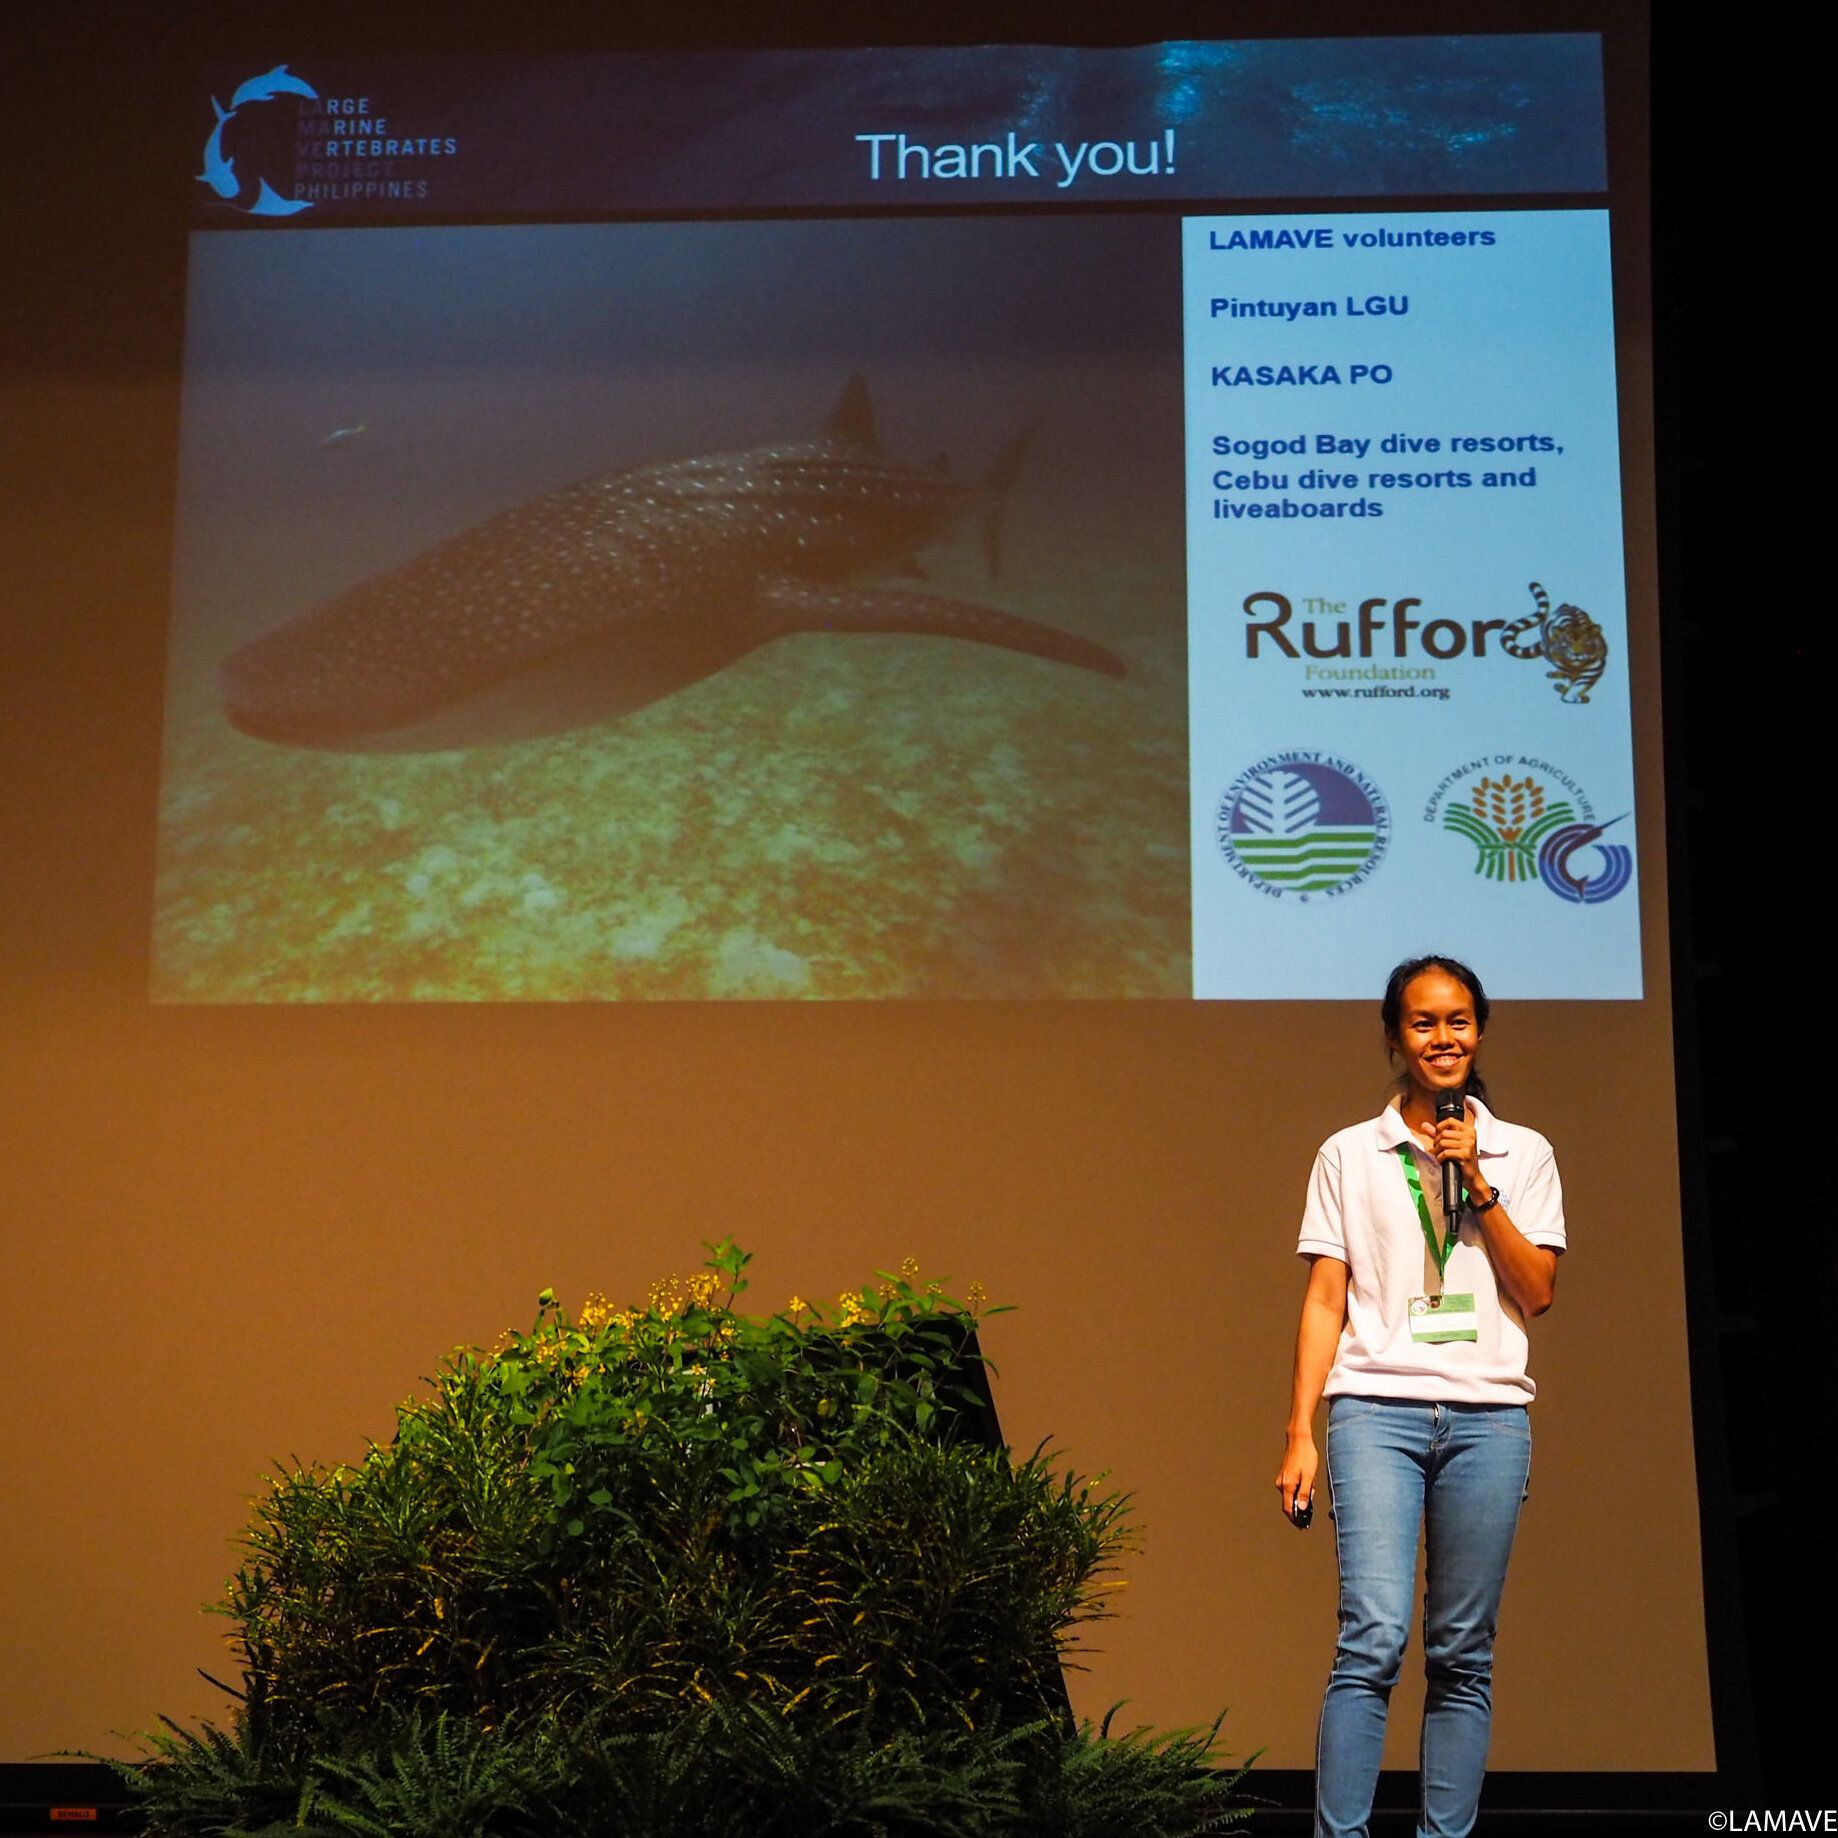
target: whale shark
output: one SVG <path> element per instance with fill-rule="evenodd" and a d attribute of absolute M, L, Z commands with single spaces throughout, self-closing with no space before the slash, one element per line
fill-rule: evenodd
<path fill-rule="evenodd" d="M 219 683 L 228 720 L 246 734 L 272 742 L 363 751 L 424 750 L 556 732 L 623 714 L 710 676 L 778 637 L 804 632 L 911 634 L 966 640 L 1121 678 L 1122 660 L 1095 641 L 1013 613 L 923 590 L 917 553 L 975 517 L 990 577 L 999 576 L 1004 513 L 1033 427 L 1015 434 L 979 481 L 960 482 L 941 464 L 911 468 L 882 451 L 866 380 L 852 375 L 816 438 L 633 467 L 573 484 L 507 509 L 253 638 L 222 661 Z"/>

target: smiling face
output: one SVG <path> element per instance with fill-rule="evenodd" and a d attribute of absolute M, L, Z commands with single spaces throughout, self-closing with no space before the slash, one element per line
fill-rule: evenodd
<path fill-rule="evenodd" d="M 1466 1085 L 1482 1036 L 1469 990 L 1457 979 L 1438 969 L 1429 969 L 1411 980 L 1404 990 L 1398 1026 L 1388 1038 L 1388 1045 L 1401 1059 L 1412 1088 L 1433 1103 L 1436 1093 L 1461 1089 Z"/>

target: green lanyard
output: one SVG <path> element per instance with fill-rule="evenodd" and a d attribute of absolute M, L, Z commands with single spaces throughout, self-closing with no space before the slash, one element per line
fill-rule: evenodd
<path fill-rule="evenodd" d="M 1449 1222 L 1447 1242 L 1440 1246 L 1420 1180 L 1414 1157 L 1408 1145 L 1398 1144 L 1396 1152 L 1403 1166 L 1425 1238 L 1436 1264 L 1439 1280 L 1444 1276 L 1447 1264 L 1458 1239 L 1459 1219 Z M 1465 1201 L 1466 1191 L 1464 1186 L 1463 1195 Z"/>

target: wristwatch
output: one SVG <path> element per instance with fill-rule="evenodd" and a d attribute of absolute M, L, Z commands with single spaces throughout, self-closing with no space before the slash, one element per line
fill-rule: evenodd
<path fill-rule="evenodd" d="M 1471 1211 L 1478 1216 L 1492 1209 L 1500 1204 L 1501 1197 L 1497 1190 L 1493 1190 L 1485 1201 L 1476 1201 L 1470 1196 L 1469 1203 Z"/>

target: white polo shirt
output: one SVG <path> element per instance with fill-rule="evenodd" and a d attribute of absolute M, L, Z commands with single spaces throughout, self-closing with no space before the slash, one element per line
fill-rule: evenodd
<path fill-rule="evenodd" d="M 1536 1393 L 1527 1369 L 1529 1342 L 1520 1309 L 1501 1293 L 1476 1220 L 1468 1212 L 1440 1280 L 1397 1148 L 1410 1149 L 1438 1237 L 1442 1232 L 1440 1163 L 1418 1147 L 1394 1104 L 1373 1120 L 1339 1131 L 1321 1147 L 1313 1168 L 1297 1253 L 1334 1257 L 1348 1266 L 1347 1318 L 1323 1395 L 1347 1394 L 1461 1403 L 1523 1405 Z M 1552 1149 L 1542 1135 L 1499 1119 L 1472 1097 L 1482 1171 L 1524 1238 L 1562 1254 L 1566 1245 L 1561 1189 Z M 1440 1291 L 1475 1297 L 1476 1340 L 1417 1344 L 1410 1335 L 1410 1300 Z"/>

